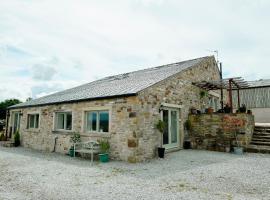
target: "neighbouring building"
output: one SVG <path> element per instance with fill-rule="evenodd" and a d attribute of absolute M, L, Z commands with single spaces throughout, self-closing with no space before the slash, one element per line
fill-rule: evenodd
<path fill-rule="evenodd" d="M 219 100 L 219 95 L 213 92 L 205 102 L 200 96 L 201 89 L 191 83 L 196 81 L 211 80 L 220 80 L 220 73 L 215 58 L 211 56 L 161 66 L 113 76 L 108 77 L 70 89 L 23 103 L 10 107 L 8 125 L 8 136 L 11 137 L 18 129 L 21 135 L 21 142 L 23 146 L 39 150 L 54 151 L 63 153 L 67 153 L 70 147 L 70 136 L 75 132 L 80 133 L 83 140 L 95 140 L 104 138 L 109 140 L 111 147 L 110 151 L 112 159 L 122 160 L 132 162 L 138 162 L 153 158 L 156 153 L 156 148 L 162 144 L 168 151 L 181 149 L 183 145 L 184 135 L 184 123 L 188 117 L 190 107 L 201 109 L 208 107 L 208 102 L 214 106 Z M 161 118 L 168 125 L 162 136 L 154 126 Z"/>
<path fill-rule="evenodd" d="M 270 123 L 270 79 L 259 79 L 261 80 L 251 81 L 249 83 L 249 87 L 245 89 L 242 89 L 239 91 L 240 95 L 241 104 L 245 104 L 247 107 L 247 109 L 251 109 L 255 117 L 255 122 L 260 123 Z M 238 92 L 234 91 L 233 96 L 233 101 L 237 103 L 237 93 Z M 233 107 L 237 107 L 236 103 Z"/>

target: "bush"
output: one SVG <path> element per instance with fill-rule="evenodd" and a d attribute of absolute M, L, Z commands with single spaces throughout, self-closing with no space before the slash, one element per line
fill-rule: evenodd
<path fill-rule="evenodd" d="M 20 146 L 20 136 L 19 131 L 16 131 L 15 135 L 14 136 L 14 146 L 16 147 Z"/>
<path fill-rule="evenodd" d="M 72 137 L 71 135 L 70 142 L 76 143 L 81 142 L 81 137 L 79 133 L 74 133 Z"/>
<path fill-rule="evenodd" d="M 192 129 L 191 128 L 192 123 L 191 125 L 191 120 L 188 119 L 188 121 L 187 119 L 184 125 L 187 131 L 188 129 L 188 131 Z"/>
<path fill-rule="evenodd" d="M 239 108 L 240 113 L 246 113 L 246 111 L 247 109 L 245 104 L 241 104 L 243 105 Z"/>
<path fill-rule="evenodd" d="M 0 141 L 6 141 L 6 135 L 5 137 L 4 133 L 1 133 L 0 137 Z"/>
<path fill-rule="evenodd" d="M 99 142 L 101 153 L 108 153 L 109 149 L 110 149 L 110 145 L 108 141 L 106 140 L 100 140 L 97 142 Z"/>
<path fill-rule="evenodd" d="M 157 129 L 161 132 L 159 133 L 163 133 L 166 126 L 165 122 L 161 120 L 160 120 L 155 124 L 156 129 Z"/>

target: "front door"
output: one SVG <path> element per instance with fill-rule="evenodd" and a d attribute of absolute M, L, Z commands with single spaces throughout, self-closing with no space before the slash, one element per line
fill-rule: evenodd
<path fill-rule="evenodd" d="M 15 133 L 18 129 L 19 131 L 20 123 L 20 113 L 18 112 L 14 112 L 13 115 L 13 127 L 12 131 L 13 129 L 12 133 Z"/>
<path fill-rule="evenodd" d="M 171 108 L 165 108 L 162 112 L 162 118 L 165 123 L 165 129 L 163 135 L 163 146 L 167 149 L 172 148 L 179 147 L 179 109 Z"/>

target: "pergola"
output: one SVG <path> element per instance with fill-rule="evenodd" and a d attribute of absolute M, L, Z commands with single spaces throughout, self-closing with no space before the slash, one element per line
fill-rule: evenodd
<path fill-rule="evenodd" d="M 241 77 L 232 77 L 234 78 L 229 78 L 218 80 L 213 81 L 209 81 L 193 82 L 193 85 L 195 85 L 203 89 L 208 91 L 213 90 L 220 90 L 221 92 L 221 106 L 222 110 L 224 108 L 223 97 L 223 90 L 226 89 L 229 93 L 229 102 L 231 109 L 231 111 L 233 111 L 232 92 L 232 90 L 237 90 L 238 104 L 238 108 L 240 108 L 240 99 L 239 90 L 248 88 L 249 86 L 248 82 L 247 82 Z"/>

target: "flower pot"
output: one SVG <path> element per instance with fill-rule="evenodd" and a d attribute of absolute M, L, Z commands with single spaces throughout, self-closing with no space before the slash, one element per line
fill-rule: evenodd
<path fill-rule="evenodd" d="M 74 148 L 70 148 L 69 151 L 69 155 L 70 157 L 74 157 Z"/>
<path fill-rule="evenodd" d="M 214 111 L 214 109 L 210 107 L 207 109 L 207 112 L 208 114 L 212 114 Z"/>
<path fill-rule="evenodd" d="M 101 153 L 103 154 L 99 154 L 99 158 L 101 162 L 105 163 L 109 161 L 109 154 L 107 153 Z"/>
<path fill-rule="evenodd" d="M 243 155 L 243 147 L 233 147 L 234 151 L 234 154 L 241 155 Z"/>
<path fill-rule="evenodd" d="M 160 158 L 164 158 L 165 150 L 165 148 L 159 147 L 158 150 L 158 157 Z"/>

